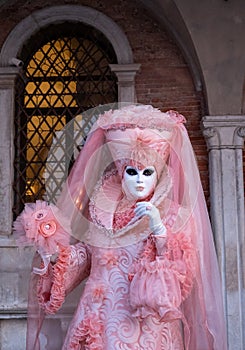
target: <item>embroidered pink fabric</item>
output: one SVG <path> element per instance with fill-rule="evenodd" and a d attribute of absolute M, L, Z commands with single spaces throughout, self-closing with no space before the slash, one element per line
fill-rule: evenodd
<path fill-rule="evenodd" d="M 41 326 L 44 316 L 43 312 L 57 312 L 67 294 L 84 279 L 88 277 L 62 346 L 62 350 L 75 349 L 95 349 L 112 350 L 116 349 L 153 350 L 226 350 L 226 338 L 219 271 L 214 246 L 212 233 L 194 154 L 184 124 L 185 118 L 173 110 L 165 113 L 151 106 L 133 105 L 113 111 L 106 112 L 99 117 L 74 165 L 56 207 L 71 219 L 72 235 L 79 241 L 61 254 L 55 264 L 49 267 L 46 274 L 37 278 L 33 285 L 38 287 L 39 311 L 30 309 L 27 343 L 27 350 L 36 350 L 42 348 L 42 336 L 48 341 L 47 349 L 57 349 L 61 348 L 50 333 Z M 157 162 L 158 183 L 149 201 L 158 208 L 163 222 L 167 229 L 167 239 L 152 235 L 147 217 L 136 219 L 133 215 L 134 202 L 128 201 L 122 192 L 121 183 L 122 170 L 126 163 L 133 161 L 145 163 Z M 132 152 L 130 146 L 136 145 L 137 152 Z M 154 146 L 150 141 L 150 135 L 154 136 Z M 33 326 L 33 319 L 38 319 L 37 326 Z M 153 147 L 149 154 L 146 145 Z M 136 143 L 140 135 L 140 144 Z"/>
<path fill-rule="evenodd" d="M 150 315 L 156 315 L 163 322 L 170 322 L 175 319 L 182 319 L 183 315 L 179 308 L 183 300 L 188 297 L 191 291 L 195 275 L 196 263 L 196 253 L 194 248 L 184 233 L 173 235 L 169 232 L 169 237 L 166 243 L 165 252 L 162 252 L 162 255 L 156 255 L 156 251 L 154 246 L 153 237 L 149 240 L 140 259 L 134 265 L 130 275 L 131 284 L 130 287 L 130 303 L 134 310 L 133 316 L 144 318 Z"/>

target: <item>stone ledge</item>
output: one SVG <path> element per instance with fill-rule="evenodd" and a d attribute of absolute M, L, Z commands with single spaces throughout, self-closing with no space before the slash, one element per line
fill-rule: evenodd
<path fill-rule="evenodd" d="M 19 310 L 13 309 L 0 309 L 0 320 L 13 319 L 27 319 L 27 310 L 25 309 L 17 309 Z"/>
<path fill-rule="evenodd" d="M 4 235 L 1 231 L 0 233 L 0 248 L 5 248 L 9 247 L 18 248 L 18 247 L 14 238 L 10 236 Z"/>

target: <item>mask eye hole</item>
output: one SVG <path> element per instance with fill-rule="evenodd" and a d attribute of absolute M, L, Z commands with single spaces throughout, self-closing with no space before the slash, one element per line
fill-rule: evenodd
<path fill-rule="evenodd" d="M 138 174 L 139 173 L 135 170 L 137 169 L 131 168 L 127 168 L 126 171 L 127 174 L 131 176 L 134 176 Z"/>
<path fill-rule="evenodd" d="M 144 170 L 143 173 L 144 176 L 151 176 L 154 172 L 154 170 L 149 168 L 148 168 Z"/>

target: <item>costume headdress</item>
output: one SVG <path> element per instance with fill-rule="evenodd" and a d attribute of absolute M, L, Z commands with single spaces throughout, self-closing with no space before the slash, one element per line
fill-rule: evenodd
<path fill-rule="evenodd" d="M 91 210 L 91 204 L 96 215 L 105 218 L 104 214 L 112 214 L 104 228 L 104 233 L 111 237 L 107 240 L 98 239 L 99 231 L 97 233 L 95 241 L 100 245 L 115 246 L 128 244 L 145 237 L 150 233 L 147 229 L 139 236 L 139 226 L 135 231 L 136 235 L 130 235 L 133 237 L 117 240 L 110 221 L 121 198 L 121 181 L 123 171 L 126 165 L 135 164 L 143 166 L 154 165 L 158 175 L 158 185 L 151 200 L 154 204 L 158 204 L 168 197 L 169 201 L 165 201 L 165 215 L 170 215 L 168 203 L 173 200 L 178 206 L 185 202 L 185 207 L 189 206 L 189 211 L 197 196 L 195 191 L 190 195 L 195 197 L 190 199 L 189 186 L 189 179 L 182 168 L 181 159 L 184 143 L 189 141 L 183 123 L 186 119 L 175 111 L 164 113 L 150 106 L 132 105 L 121 109 L 108 111 L 101 115 L 93 127 L 87 141 L 72 170 L 63 192 L 57 204 L 72 218 L 73 235 L 80 240 L 88 240 L 81 232 L 80 227 L 91 226 L 94 220 L 90 220 Z M 185 222 L 187 210 L 179 215 L 176 227 L 176 231 Z M 94 192 L 98 191 L 98 186 L 103 187 L 104 197 L 96 198 Z M 179 174 L 183 175 L 180 182 Z M 91 235 L 88 242 L 92 243 Z M 188 171 L 193 171 L 193 165 Z M 142 227 L 147 224 L 142 221 Z M 98 231 L 95 226 L 92 231 Z M 125 236 L 127 228 L 123 231 Z"/>

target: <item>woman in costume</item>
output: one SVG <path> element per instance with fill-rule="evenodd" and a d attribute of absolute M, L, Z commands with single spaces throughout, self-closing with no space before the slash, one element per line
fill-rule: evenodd
<path fill-rule="evenodd" d="M 41 266 L 34 266 L 33 299 L 30 304 L 27 349 L 38 349 L 44 315 L 54 314 L 61 308 L 67 294 L 86 278 L 86 283 L 75 313 L 70 323 L 62 349 L 133 350 L 226 350 L 226 342 L 220 280 L 211 230 L 195 158 L 184 124 L 185 120 L 183 116 L 173 111 L 164 113 L 150 106 L 132 105 L 114 111 L 110 110 L 100 115 L 74 165 L 56 206 L 41 202 L 27 206 L 15 224 L 15 229 L 26 239 L 35 244 L 41 257 Z M 48 349 L 55 349 L 50 344 L 51 335 L 45 335 Z M 76 243 L 70 244 L 70 235 L 76 238 Z"/>

